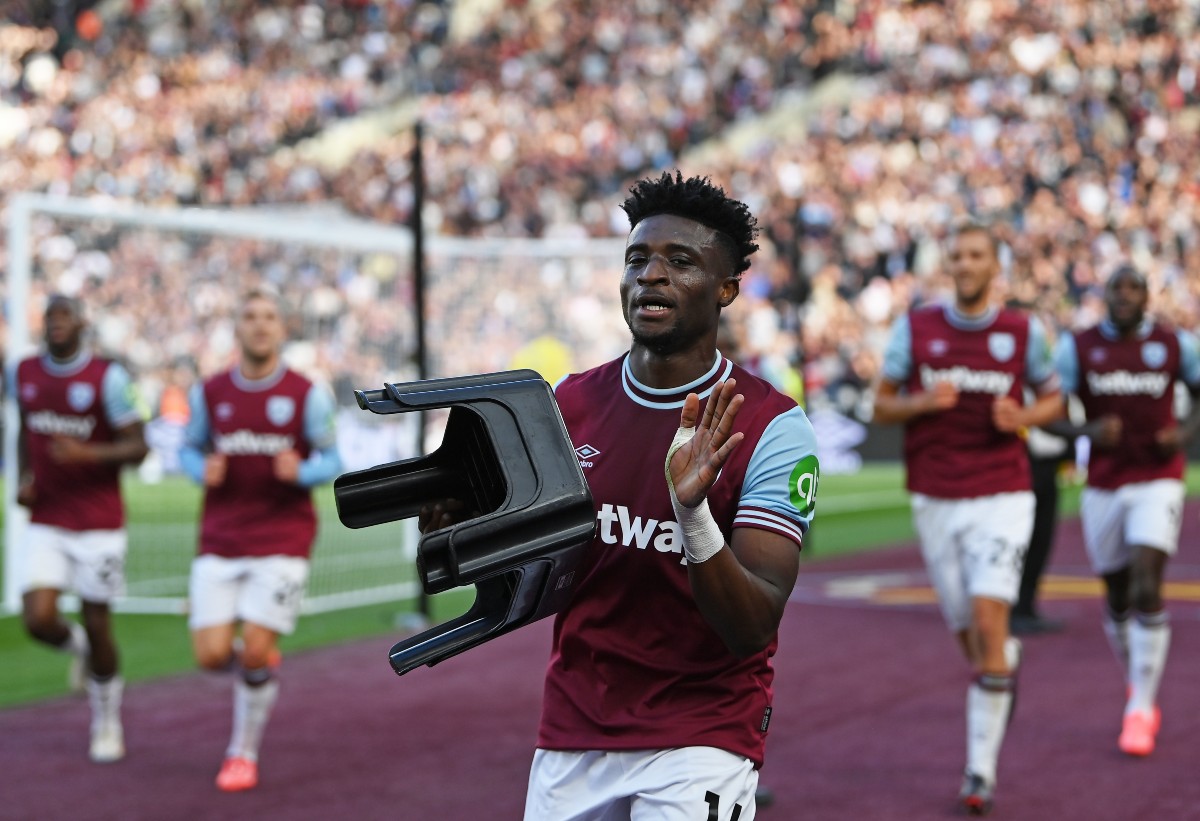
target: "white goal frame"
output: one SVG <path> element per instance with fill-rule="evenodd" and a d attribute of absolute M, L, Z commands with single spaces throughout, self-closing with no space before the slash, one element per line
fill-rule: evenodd
<path fill-rule="evenodd" d="M 80 198 L 26 192 L 13 195 L 7 205 L 8 285 L 7 314 L 9 343 L 4 366 L 11 367 L 37 349 L 30 335 L 26 309 L 30 295 L 33 270 L 32 240 L 35 219 L 42 215 L 68 221 L 102 220 L 115 226 L 268 241 L 362 253 L 385 253 L 408 257 L 413 254 L 413 234 L 408 228 L 367 222 L 352 217 L 302 209 L 254 209 L 156 208 L 116 202 L 106 198 Z M 429 236 L 424 245 L 426 257 L 520 257 L 529 258 L 572 257 L 587 248 L 590 256 L 604 255 L 615 262 L 622 257 L 623 239 L 500 239 Z M 18 612 L 20 605 L 15 546 L 20 544 L 29 517 L 15 502 L 19 477 L 16 456 L 19 414 L 15 397 L 4 397 L 4 582 L 0 604 L 0 612 Z M 348 591 L 306 599 L 304 611 L 310 613 L 412 598 L 418 594 L 418 583 L 414 581 L 363 591 Z M 125 612 L 183 612 L 183 603 L 179 600 L 129 596 L 115 601 L 114 609 Z M 415 522 L 406 522 L 406 543 L 416 544 Z"/>

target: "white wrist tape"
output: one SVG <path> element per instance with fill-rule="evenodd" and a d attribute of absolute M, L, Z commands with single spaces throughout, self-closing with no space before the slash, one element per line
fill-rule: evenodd
<path fill-rule="evenodd" d="M 678 501 L 670 471 L 670 461 L 677 450 L 689 441 L 695 435 L 695 428 L 686 428 L 680 427 L 677 431 L 668 452 L 665 465 L 666 477 L 673 509 L 682 532 L 684 553 L 688 562 L 696 564 L 702 563 L 718 553 L 725 545 L 724 537 L 711 513 L 706 497 L 696 507 L 687 507 Z"/>

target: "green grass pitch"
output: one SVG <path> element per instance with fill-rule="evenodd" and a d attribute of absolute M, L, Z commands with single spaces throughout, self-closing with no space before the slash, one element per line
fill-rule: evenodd
<path fill-rule="evenodd" d="M 856 475 L 824 475 L 819 486 L 816 519 L 802 555 L 803 562 L 912 541 L 913 535 L 907 495 L 903 488 L 903 469 L 898 465 L 869 465 Z M 130 577 L 135 580 L 143 570 L 138 563 L 154 562 L 168 594 L 180 595 L 185 591 L 188 566 L 195 549 L 199 491 L 181 479 L 146 486 L 131 479 L 126 489 L 130 528 Z M 322 524 L 314 556 L 314 577 L 335 577 L 338 589 L 356 589 L 370 584 L 414 581 L 415 567 L 402 550 L 399 524 L 350 531 L 338 523 L 330 487 L 316 494 Z M 182 615 L 141 615 L 117 613 L 115 622 L 124 673 L 129 682 L 182 673 L 194 670 L 186 622 Z M 65 694 L 66 690 L 66 658 L 33 643 L 24 633 L 18 616 L 0 616 L 0 708 Z M 404 633 L 404 621 L 417 612 L 415 598 L 304 616 L 295 634 L 282 640 L 285 653 L 372 636 Z M 471 600 L 470 590 L 462 589 L 429 598 L 429 618 L 436 623 L 464 612 Z M 1079 487 L 1067 485 L 1059 506 L 1063 517 L 1077 512 Z M 1200 493 L 1200 470 L 1189 470 L 1189 494 Z"/>

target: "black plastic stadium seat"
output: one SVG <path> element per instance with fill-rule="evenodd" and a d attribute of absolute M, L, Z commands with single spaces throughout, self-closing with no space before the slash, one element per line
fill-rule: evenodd
<path fill-rule="evenodd" d="M 392 668 L 401 675 L 421 665 L 431 665 L 512 630 L 557 612 L 572 595 L 575 566 L 591 540 L 596 521 L 592 498 L 549 385 L 533 370 L 516 371 L 387 385 L 382 390 L 354 391 L 360 408 L 381 414 L 451 408 L 442 446 L 430 454 L 344 474 L 333 483 L 339 518 L 347 527 L 360 528 L 417 516 L 422 506 L 454 498 L 481 515 L 450 527 L 422 534 L 417 551 L 417 568 L 424 590 L 430 594 L 474 584 L 477 598 L 468 613 L 393 645 L 389 655 Z"/>

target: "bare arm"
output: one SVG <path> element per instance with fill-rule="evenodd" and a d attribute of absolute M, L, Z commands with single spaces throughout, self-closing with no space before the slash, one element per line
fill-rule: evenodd
<path fill-rule="evenodd" d="M 773 640 L 798 574 L 799 550 L 795 543 L 775 533 L 752 528 L 739 528 L 734 531 L 732 543 L 711 559 L 699 564 L 688 563 L 689 580 L 696 603 L 704 617 L 735 656 L 744 657 L 761 651 Z"/>
<path fill-rule="evenodd" d="M 34 478 L 29 466 L 29 457 L 27 436 L 24 417 L 22 412 L 17 437 L 17 460 L 19 481 L 16 498 L 17 503 L 30 508 L 35 501 Z"/>
<path fill-rule="evenodd" d="M 139 464 L 149 451 L 144 439 L 144 425 L 138 421 L 117 429 L 113 442 L 87 442 L 67 437 L 55 437 L 50 447 L 50 455 L 57 462 L 68 464 Z"/>
<path fill-rule="evenodd" d="M 992 415 L 993 423 L 998 430 L 1009 433 L 1015 432 L 1022 428 L 1035 427 L 1043 427 L 1061 418 L 1065 410 L 1062 395 L 1059 391 L 1052 391 L 1037 397 L 1035 401 L 1028 405 L 1022 405 L 1010 396 L 998 397 L 992 407 Z"/>
<path fill-rule="evenodd" d="M 882 379 L 876 387 L 873 417 L 873 421 L 882 424 L 903 424 L 920 415 L 938 412 L 952 408 L 958 403 L 958 392 L 950 382 L 937 382 L 932 390 L 913 393 L 901 393 L 900 385 L 887 379 Z"/>
<path fill-rule="evenodd" d="M 1195 436 L 1200 427 L 1200 389 L 1191 389 L 1191 405 L 1188 416 L 1178 424 L 1169 426 L 1156 432 L 1156 441 L 1159 449 L 1165 457 L 1172 455 L 1176 452 L 1185 449 Z"/>

